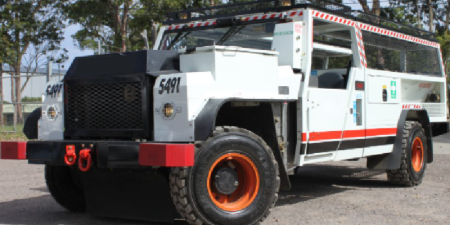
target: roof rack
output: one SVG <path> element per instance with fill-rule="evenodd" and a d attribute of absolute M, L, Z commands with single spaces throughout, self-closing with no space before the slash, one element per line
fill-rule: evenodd
<path fill-rule="evenodd" d="M 388 29 L 397 31 L 403 33 L 435 41 L 436 35 L 436 34 L 408 25 L 399 23 L 394 21 L 371 14 L 360 11 L 352 11 L 350 14 L 355 20 L 366 23 L 375 25 L 376 26 L 383 27 Z"/>
<path fill-rule="evenodd" d="M 333 2 L 326 0 L 261 0 L 257 1 L 220 5 L 211 7 L 196 9 L 190 9 L 182 11 L 167 13 L 167 19 L 163 24 L 168 24 L 185 23 L 193 21 L 202 21 L 214 18 L 221 18 L 248 14 L 274 12 L 279 12 L 297 8 L 305 8 L 308 6 L 315 8 L 344 13 L 348 13 L 351 12 L 351 7 L 343 5 L 339 3 Z"/>
<path fill-rule="evenodd" d="M 262 0 L 258 1 L 219 5 L 211 7 L 196 9 L 190 9 L 182 11 L 168 13 L 167 18 L 164 24 L 175 24 L 186 23 L 194 21 L 203 21 L 215 18 L 223 18 L 241 15 L 260 13 L 279 12 L 301 8 L 312 8 L 340 15 L 347 18 L 397 31 L 403 33 L 430 40 L 435 41 L 435 34 L 430 32 L 397 22 L 370 14 L 359 11 L 352 10 L 351 7 L 338 3 L 326 0 Z"/>

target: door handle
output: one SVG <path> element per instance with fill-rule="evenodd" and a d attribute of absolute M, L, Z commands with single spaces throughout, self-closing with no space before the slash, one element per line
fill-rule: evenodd
<path fill-rule="evenodd" d="M 362 124 L 362 99 L 357 99 L 356 102 L 356 124 L 357 126 L 361 126 Z"/>

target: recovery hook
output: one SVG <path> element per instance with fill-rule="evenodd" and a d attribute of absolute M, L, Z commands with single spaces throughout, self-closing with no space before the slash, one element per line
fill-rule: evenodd
<path fill-rule="evenodd" d="M 90 153 L 92 151 L 89 149 L 84 149 L 80 151 L 80 158 L 78 162 L 78 166 L 81 171 L 84 172 L 85 172 L 89 171 L 92 165 L 92 157 Z"/>
<path fill-rule="evenodd" d="M 67 165 L 70 166 L 74 165 L 76 163 L 76 159 L 77 157 L 75 151 L 75 147 L 70 145 L 68 146 L 66 146 L 66 153 L 64 157 L 64 160 Z"/>

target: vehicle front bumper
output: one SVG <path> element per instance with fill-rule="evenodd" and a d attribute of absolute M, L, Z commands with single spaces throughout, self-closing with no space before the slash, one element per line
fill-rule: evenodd
<path fill-rule="evenodd" d="M 76 155 L 79 156 L 80 151 L 84 149 L 91 150 L 93 165 L 98 168 L 132 168 L 155 167 L 176 167 L 193 166 L 194 162 L 194 145 L 189 143 L 183 144 L 122 141 L 105 141 L 67 140 L 65 141 L 39 141 L 17 142 L 1 142 L 1 159 L 13 159 L 17 160 L 24 159 L 28 160 L 30 164 L 42 164 L 60 166 L 66 165 L 64 159 L 66 152 L 66 146 L 73 145 L 75 148 Z"/>

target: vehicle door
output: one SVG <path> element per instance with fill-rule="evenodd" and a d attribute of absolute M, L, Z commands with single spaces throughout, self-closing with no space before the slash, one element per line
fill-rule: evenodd
<path fill-rule="evenodd" d="M 323 161 L 338 160 L 361 157 L 364 149 L 365 133 L 363 117 L 364 112 L 362 103 L 364 99 L 363 90 L 356 90 L 364 84 L 364 69 L 360 61 L 354 26 L 342 30 L 336 29 L 332 31 L 327 31 L 330 25 L 324 25 L 325 29 L 321 30 L 319 26 L 314 32 L 320 39 L 314 42 L 313 47 L 312 68 L 311 72 L 307 98 L 307 144 L 305 152 L 304 163 L 310 163 Z M 317 58 L 323 58 L 323 63 L 317 63 Z"/>

